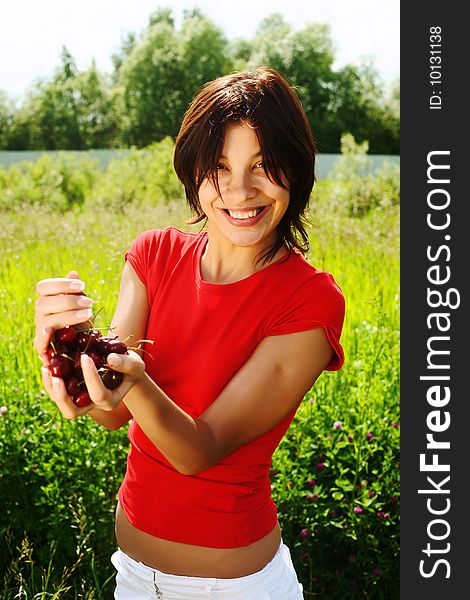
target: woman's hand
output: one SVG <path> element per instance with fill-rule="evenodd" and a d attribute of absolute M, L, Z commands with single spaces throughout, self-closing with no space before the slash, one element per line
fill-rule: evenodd
<path fill-rule="evenodd" d="M 36 287 L 36 291 L 39 297 L 35 305 L 36 336 L 34 340 L 34 347 L 45 366 L 49 366 L 49 359 L 46 353 L 54 330 L 60 329 L 68 325 L 79 325 L 91 319 L 93 300 L 82 293 L 85 287 L 85 283 L 79 279 L 78 274 L 74 271 L 70 271 L 66 278 L 52 278 L 39 281 Z"/>
<path fill-rule="evenodd" d="M 85 407 L 78 407 L 74 404 L 72 399 L 67 393 L 63 380 L 53 376 L 47 366 L 42 367 L 42 380 L 46 390 L 65 418 L 74 418 L 82 415 L 94 409 L 100 409 L 106 411 L 113 411 L 132 387 L 142 376 L 145 370 L 145 363 L 135 351 L 130 351 L 126 355 L 112 353 L 108 355 L 107 365 L 114 370 L 124 374 L 123 382 L 115 389 L 111 390 L 105 387 L 92 359 L 86 355 L 82 353 L 81 364 L 85 383 L 93 403 Z"/>
<path fill-rule="evenodd" d="M 97 408 L 107 411 L 111 411 L 118 406 L 122 399 L 144 372 L 145 364 L 138 354 L 131 351 L 126 355 L 110 354 L 107 359 L 108 366 L 124 374 L 123 382 L 115 390 L 110 390 L 105 387 L 92 360 L 86 356 L 82 356 L 81 360 L 84 379 L 93 404 L 85 407 L 77 407 L 66 391 L 65 384 L 61 378 L 53 377 L 49 367 L 49 361 L 47 350 L 54 331 L 69 325 L 85 326 L 87 321 L 91 322 L 93 300 L 82 294 L 85 284 L 79 278 L 78 273 L 71 271 L 66 278 L 56 278 L 44 279 L 37 284 L 36 289 L 39 296 L 35 308 L 36 336 L 34 342 L 34 346 L 42 362 L 42 381 L 47 392 L 66 418 L 75 418 Z"/>

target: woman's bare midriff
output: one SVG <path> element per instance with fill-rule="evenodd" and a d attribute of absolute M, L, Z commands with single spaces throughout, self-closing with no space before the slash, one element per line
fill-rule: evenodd
<path fill-rule="evenodd" d="M 222 549 L 191 545 L 171 541 L 155 537 L 136 528 L 129 522 L 122 508 L 118 502 L 116 514 L 115 532 L 118 545 L 122 551 L 135 560 L 166 573 L 177 575 L 200 577 L 224 578 L 236 578 L 252 574 L 262 569 L 274 556 L 278 550 L 281 539 L 281 531 L 278 524 L 264 537 L 247 546 L 236 548 Z"/>

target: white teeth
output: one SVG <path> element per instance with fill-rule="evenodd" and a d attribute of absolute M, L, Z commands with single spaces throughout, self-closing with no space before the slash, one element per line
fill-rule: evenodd
<path fill-rule="evenodd" d="M 234 211 L 227 209 L 227 211 L 232 218 L 239 219 L 246 219 L 254 217 L 260 213 L 262 209 L 263 208 L 259 208 L 249 211 Z"/>

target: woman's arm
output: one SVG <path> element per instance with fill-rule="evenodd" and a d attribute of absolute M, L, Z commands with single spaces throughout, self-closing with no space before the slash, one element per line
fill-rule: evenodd
<path fill-rule="evenodd" d="M 278 424 L 300 402 L 330 361 L 333 351 L 323 330 L 319 328 L 302 332 L 265 338 L 241 369 L 237 372 L 218 397 L 200 417 L 194 419 L 172 401 L 143 371 L 141 359 L 134 352 L 127 355 L 110 354 L 107 361 L 111 367 L 126 374 L 123 385 L 112 391 L 105 388 L 92 360 L 82 363 L 85 380 L 95 408 L 76 409 L 64 389 L 47 389 L 65 416 L 70 418 L 89 411 L 98 422 L 114 428 L 131 415 L 153 443 L 176 469 L 184 474 L 193 475 L 212 466 L 240 446 L 262 435 Z M 148 314 L 146 288 L 127 262 L 122 277 L 120 296 L 113 321 L 120 339 L 132 332 L 142 336 Z M 124 395 L 126 409 L 122 408 Z"/>
<path fill-rule="evenodd" d="M 235 375 L 212 405 L 198 418 L 194 419 L 178 406 L 145 374 L 133 386 L 125 397 L 125 404 L 136 421 L 149 438 L 175 468 L 185 474 L 195 474 L 215 464 L 235 449 L 270 430 L 298 405 L 330 361 L 333 351 L 323 330 L 320 328 L 297 333 L 265 338 L 242 368 Z M 146 289 L 130 265 L 126 264 L 121 285 L 121 295 L 113 322 L 117 327 L 120 337 L 129 331 L 128 323 L 133 321 L 133 330 L 139 330 L 147 318 Z M 92 400 L 98 405 L 109 402 L 109 392 L 103 385 L 92 362 L 83 369 Z M 110 355 L 111 366 L 116 370 L 126 372 L 127 356 Z M 136 322 L 136 314 L 142 314 L 142 320 Z M 91 412 L 102 415 L 105 411 Z"/>
<path fill-rule="evenodd" d="M 126 397 L 126 403 L 136 421 L 149 438 L 175 468 L 184 474 L 193 475 L 214 465 L 227 455 L 242 445 L 264 434 L 278 424 L 292 409 L 296 408 L 329 362 L 333 352 L 322 328 L 293 334 L 265 338 L 242 368 L 231 380 L 219 396 L 199 418 L 194 419 L 173 403 L 147 375 L 137 382 Z"/>

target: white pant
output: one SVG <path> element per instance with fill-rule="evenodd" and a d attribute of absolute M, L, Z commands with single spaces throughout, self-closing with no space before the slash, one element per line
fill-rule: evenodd
<path fill-rule="evenodd" d="M 216 600 L 303 600 L 302 586 L 299 582 L 291 558 L 289 549 L 282 541 L 275 556 L 262 570 L 247 576 L 230 579 L 224 579 L 180 576 L 164 573 L 134 560 L 120 550 L 115 551 L 111 559 L 117 571 L 116 579 L 115 600 Z"/>

